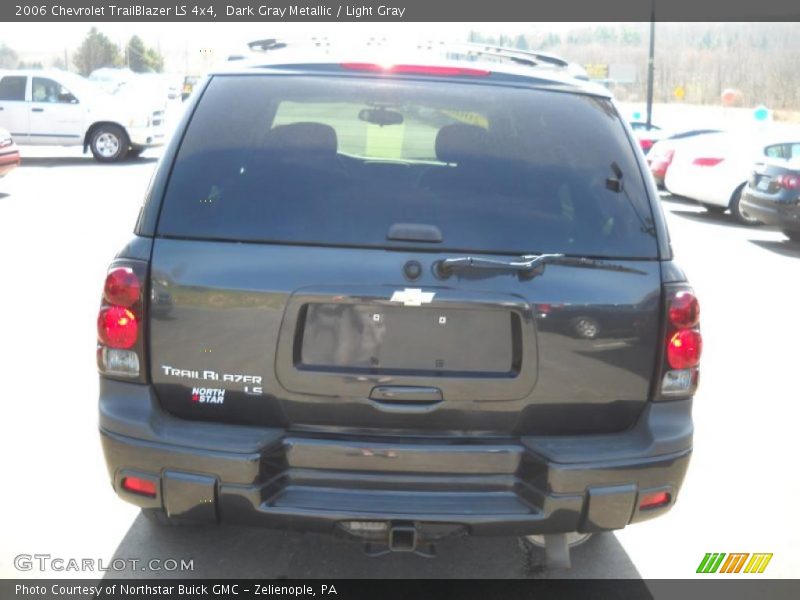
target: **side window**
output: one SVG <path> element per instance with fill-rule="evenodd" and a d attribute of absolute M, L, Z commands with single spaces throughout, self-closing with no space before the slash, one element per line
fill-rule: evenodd
<path fill-rule="evenodd" d="M 771 146 L 765 148 L 765 154 L 767 157 L 774 158 L 784 159 L 788 158 L 786 145 L 779 144 Z"/>
<path fill-rule="evenodd" d="M 0 100 L 13 101 L 24 101 L 27 79 L 25 76 L 5 76 L 0 81 Z"/>
<path fill-rule="evenodd" d="M 800 158 L 800 143 L 795 143 L 791 145 L 791 150 L 789 158 L 793 159 L 798 158 Z"/>
<path fill-rule="evenodd" d="M 59 83 L 51 79 L 38 77 L 34 77 L 32 83 L 32 101 L 37 102 L 62 103 L 69 104 L 77 104 L 78 101 L 76 97 Z"/>

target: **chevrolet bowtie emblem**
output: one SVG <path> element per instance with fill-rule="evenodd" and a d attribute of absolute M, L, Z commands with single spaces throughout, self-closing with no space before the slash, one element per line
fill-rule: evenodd
<path fill-rule="evenodd" d="M 435 292 L 424 292 L 419 288 L 407 288 L 401 291 L 399 290 L 394 292 L 391 298 L 391 302 L 400 302 L 407 306 L 420 306 L 423 304 L 430 303 L 435 296 Z"/>

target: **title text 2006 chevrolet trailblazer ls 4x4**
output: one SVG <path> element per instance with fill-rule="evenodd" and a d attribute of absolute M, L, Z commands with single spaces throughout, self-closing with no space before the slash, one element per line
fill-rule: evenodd
<path fill-rule="evenodd" d="M 675 502 L 692 449 L 691 399 L 697 384 L 701 344 L 698 303 L 673 259 L 657 193 L 635 141 L 604 90 L 570 76 L 567 63 L 554 58 L 500 49 L 460 48 L 393 55 L 393 67 L 374 58 L 265 44 L 262 57 L 210 76 L 201 85 L 155 173 L 133 238 L 110 266 L 99 317 L 100 430 L 114 491 L 159 522 L 232 522 L 345 534 L 399 551 L 423 551 L 435 540 L 453 534 L 542 536 L 552 563 L 567 563 L 569 541 L 664 514 Z"/>

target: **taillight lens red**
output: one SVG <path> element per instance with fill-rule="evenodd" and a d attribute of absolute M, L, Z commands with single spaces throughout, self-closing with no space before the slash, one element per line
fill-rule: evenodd
<path fill-rule="evenodd" d="M 110 304 L 126 307 L 130 307 L 138 301 L 140 296 L 140 284 L 138 278 L 131 268 L 127 267 L 116 267 L 109 271 L 105 281 L 104 290 L 104 300 Z"/>
<path fill-rule="evenodd" d="M 724 161 L 724 158 L 710 157 L 701 157 L 693 159 L 692 164 L 696 166 L 708 167 L 712 167 L 717 165 Z"/>
<path fill-rule="evenodd" d="M 143 383 L 147 381 L 144 328 L 146 318 L 147 294 L 145 287 L 147 279 L 147 265 L 144 261 L 124 258 L 116 260 L 109 269 L 104 284 L 101 305 L 97 319 L 97 361 L 98 369 L 102 375 Z"/>
<path fill-rule="evenodd" d="M 669 340 L 667 350 L 667 357 L 669 365 L 673 369 L 685 369 L 695 367 L 699 364 L 702 351 L 702 337 L 699 331 L 692 329 L 682 329 L 672 334 Z"/>
<path fill-rule="evenodd" d="M 414 65 L 382 65 L 375 63 L 341 63 L 340 65 L 343 69 L 389 74 L 416 74 L 440 76 L 458 76 L 481 77 L 487 76 L 492 73 L 488 70 L 460 67 L 438 66 Z"/>
<path fill-rule="evenodd" d="M 655 398 L 661 400 L 687 398 L 692 396 L 696 390 L 699 379 L 699 364 L 702 352 L 702 336 L 699 329 L 700 308 L 699 303 L 691 288 L 684 284 L 668 284 L 666 290 L 666 304 L 665 345 L 663 361 L 657 380 L 658 386 L 655 391 Z"/>
<path fill-rule="evenodd" d="M 669 319 L 672 325 L 680 329 L 694 327 L 699 323 L 700 311 L 699 302 L 693 293 L 688 291 L 678 291 L 672 299 L 669 306 Z"/>
<path fill-rule="evenodd" d="M 123 478 L 122 483 L 123 489 L 136 494 L 145 496 L 154 497 L 156 496 L 156 483 L 149 480 L 137 477 L 130 476 Z"/>
<path fill-rule="evenodd" d="M 659 491 L 661 492 L 656 492 L 645 494 L 640 498 L 639 509 L 643 510 L 666 506 L 671 501 L 671 497 L 669 493 L 665 491 Z"/>
<path fill-rule="evenodd" d="M 100 342 L 111 348 L 127 349 L 134 346 L 138 338 L 139 327 L 136 315 L 130 309 L 120 306 L 109 306 L 101 308 L 98 318 L 98 337 Z"/>
<path fill-rule="evenodd" d="M 800 189 L 800 176 L 794 175 L 779 175 L 776 179 L 776 183 L 785 189 L 790 190 L 796 190 Z"/>

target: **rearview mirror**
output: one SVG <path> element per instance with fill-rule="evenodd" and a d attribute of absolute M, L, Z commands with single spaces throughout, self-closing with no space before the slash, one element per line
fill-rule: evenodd
<path fill-rule="evenodd" d="M 401 113 L 383 108 L 379 108 L 375 109 L 362 109 L 358 115 L 359 120 L 378 125 L 382 127 L 390 125 L 398 125 L 404 123 L 404 118 Z"/>

